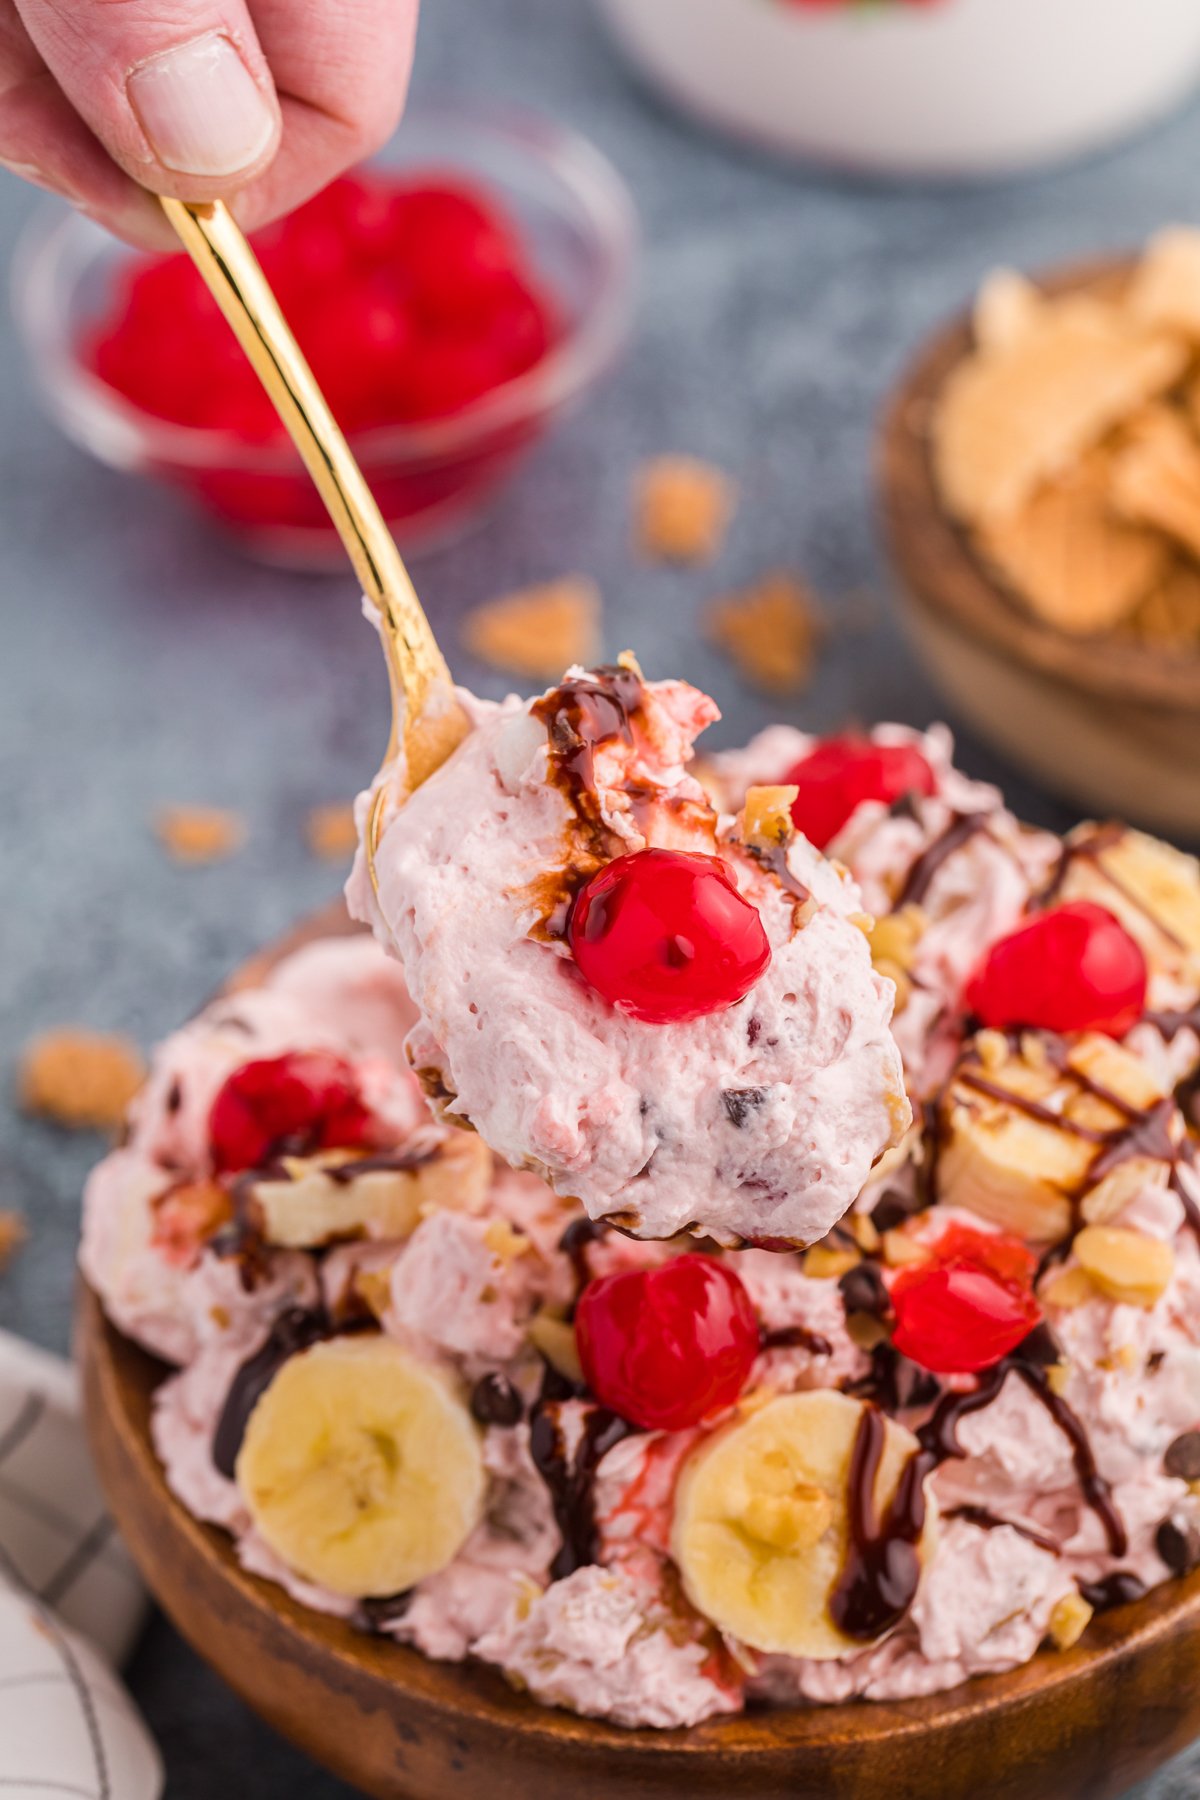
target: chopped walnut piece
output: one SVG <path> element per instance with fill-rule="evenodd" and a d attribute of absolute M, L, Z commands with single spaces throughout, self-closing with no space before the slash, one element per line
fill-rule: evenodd
<path fill-rule="evenodd" d="M 837 1248 L 823 1244 L 816 1244 L 808 1249 L 803 1259 L 802 1270 L 805 1276 L 814 1279 L 838 1279 L 860 1263 L 861 1257 L 858 1250 L 850 1247 Z"/>
<path fill-rule="evenodd" d="M 1049 1638 L 1057 1649 L 1064 1652 L 1078 1642 L 1093 1617 L 1094 1609 L 1079 1593 L 1075 1592 L 1064 1596 L 1056 1603 L 1051 1613 L 1048 1628 Z"/>
<path fill-rule="evenodd" d="M 358 839 L 353 806 L 349 803 L 316 806 L 310 810 L 305 820 L 305 834 L 309 848 L 313 855 L 323 859 L 340 862 L 352 857 L 357 847 Z"/>
<path fill-rule="evenodd" d="M 1045 1372 L 1045 1379 L 1052 1393 L 1061 1398 L 1065 1397 L 1070 1377 L 1070 1364 L 1064 1360 L 1059 1360 L 1047 1368 Z"/>
<path fill-rule="evenodd" d="M 765 576 L 749 589 L 713 602 L 707 611 L 707 634 L 718 647 L 726 650 L 745 680 L 765 691 L 778 694 L 801 692 L 810 683 L 825 624 L 809 585 L 787 571 L 776 571 Z"/>
<path fill-rule="evenodd" d="M 896 1012 L 902 1013 L 911 997 L 912 981 L 909 972 L 927 922 L 925 915 L 919 905 L 909 904 L 872 922 L 867 932 L 874 967 L 879 974 L 891 980 L 896 988 Z"/>
<path fill-rule="evenodd" d="M 24 1221 L 20 1215 L 4 1210 L 0 1215 L 0 1272 L 4 1269 L 26 1240 L 27 1230 Z"/>
<path fill-rule="evenodd" d="M 859 1212 L 852 1215 L 850 1222 L 851 1231 L 860 1249 L 867 1255 L 874 1255 L 881 1249 L 881 1236 L 870 1215 L 864 1212 Z"/>
<path fill-rule="evenodd" d="M 1067 1310 L 1071 1310 L 1097 1297 L 1098 1291 L 1084 1269 L 1080 1267 L 1072 1267 L 1058 1272 L 1049 1278 L 1042 1288 L 1041 1296 L 1046 1304 Z"/>
<path fill-rule="evenodd" d="M 736 503 L 736 487 L 723 471 L 699 459 L 681 455 L 664 455 L 646 462 L 638 473 L 636 491 L 637 527 L 641 547 L 652 557 L 678 562 L 708 562 L 720 552 Z"/>
<path fill-rule="evenodd" d="M 18 1078 L 20 1103 L 26 1111 L 45 1115 L 70 1128 L 115 1129 L 122 1124 L 129 1103 L 145 1078 L 145 1066 L 137 1047 L 123 1037 L 68 1026 L 41 1034 L 27 1045 L 21 1061 Z"/>
<path fill-rule="evenodd" d="M 246 824 L 241 815 L 232 810 L 213 807 L 173 805 L 161 809 L 155 821 L 156 832 L 169 855 L 177 862 L 198 865 L 221 860 L 233 854 L 246 840 Z"/>
<path fill-rule="evenodd" d="M 527 1338 L 532 1345 L 556 1371 L 574 1383 L 582 1383 L 583 1375 L 573 1326 L 567 1321 L 555 1317 L 544 1309 L 532 1318 L 527 1328 Z"/>
<path fill-rule="evenodd" d="M 532 1249 L 532 1241 L 526 1234 L 514 1228 L 507 1219 L 498 1216 L 489 1223 L 484 1233 L 484 1242 L 494 1257 L 502 1263 L 509 1263 Z"/>
<path fill-rule="evenodd" d="M 1153 1306 L 1166 1290 L 1174 1270 L 1174 1255 L 1170 1244 L 1136 1231 L 1111 1226 L 1089 1225 L 1079 1232 L 1074 1243 L 1074 1250 L 1079 1263 L 1098 1288 L 1114 1301 L 1148 1308 Z"/>
<path fill-rule="evenodd" d="M 928 1261 L 931 1251 L 914 1236 L 902 1227 L 897 1227 L 884 1232 L 882 1241 L 884 1260 L 888 1266 L 897 1268 Z"/>
<path fill-rule="evenodd" d="M 779 785 L 751 787 L 747 792 L 742 819 L 742 841 L 749 846 L 767 850 L 786 846 L 795 834 L 791 808 L 799 793 L 797 786 Z"/>
<path fill-rule="evenodd" d="M 551 680 L 560 677 L 564 669 L 577 663 L 588 667 L 599 659 L 601 600 L 596 583 L 581 575 L 571 575 L 512 593 L 479 605 L 465 616 L 460 634 L 465 647 L 474 656 L 500 669 L 531 678 Z"/>

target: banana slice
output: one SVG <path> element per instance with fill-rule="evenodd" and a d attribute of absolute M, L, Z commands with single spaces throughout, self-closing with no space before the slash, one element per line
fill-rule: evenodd
<path fill-rule="evenodd" d="M 848 1552 L 848 1471 L 865 1404 L 833 1390 L 811 1390 L 782 1397 L 734 1420 L 702 1441 L 684 1466 L 676 1490 L 671 1547 L 689 1600 L 703 1615 L 744 1644 L 764 1652 L 827 1660 L 864 1646 L 835 1627 L 828 1606 Z M 874 1494 L 880 1514 L 893 1497 L 902 1469 L 918 1447 L 912 1434 L 889 1419 Z M 921 1548 L 923 1561 L 932 1545 L 933 1500 Z"/>
<path fill-rule="evenodd" d="M 408 1237 L 430 1210 L 480 1211 L 491 1183 L 492 1155 L 478 1136 L 456 1130 L 431 1146 L 429 1156 L 406 1167 L 378 1167 L 378 1159 L 358 1159 L 337 1151 L 309 1158 L 282 1158 L 286 1176 L 257 1181 L 251 1191 L 260 1211 L 266 1243 L 283 1248 L 314 1248 L 334 1241 L 364 1237 L 380 1240 Z M 363 1173 L 356 1173 L 358 1162 L 363 1161 Z"/>
<path fill-rule="evenodd" d="M 1152 968 L 1191 985 L 1200 984 L 1200 861 L 1149 835 L 1127 828 L 1083 825 L 1068 837 L 1069 860 L 1060 892 L 1063 900 L 1090 899 L 1110 910 L 1140 944 Z"/>
<path fill-rule="evenodd" d="M 1098 1148 L 1095 1134 L 1122 1128 L 1129 1115 L 1094 1091 L 1098 1085 L 1127 1106 L 1144 1111 L 1164 1095 L 1161 1087 L 1134 1053 L 1097 1034 L 1089 1034 L 1070 1046 L 1065 1065 L 1053 1061 L 1036 1035 L 986 1065 L 966 1059 L 941 1102 L 942 1145 L 938 1165 L 938 1196 L 947 1203 L 963 1207 L 1037 1245 L 1058 1242 L 1071 1231 L 1076 1198 L 1086 1192 Z"/>
<path fill-rule="evenodd" d="M 482 1516 L 485 1480 L 479 1436 L 467 1410 L 446 1379 L 382 1336 L 351 1336 L 321 1342 L 288 1360 L 253 1409 L 236 1466 L 236 1479 L 257 1530 L 272 1550 L 297 1574 L 340 1595 L 357 1598 L 393 1596 L 447 1566 Z"/>

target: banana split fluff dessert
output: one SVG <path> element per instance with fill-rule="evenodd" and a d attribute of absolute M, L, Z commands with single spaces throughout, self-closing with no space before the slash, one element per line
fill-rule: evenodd
<path fill-rule="evenodd" d="M 719 900 L 751 894 L 774 964 L 787 954 L 775 881 L 805 936 L 827 910 L 860 941 L 895 1003 L 916 1120 L 871 1169 L 886 1128 L 873 1112 L 837 1114 L 862 1189 L 817 1243 L 745 1246 L 752 1194 L 721 1210 L 717 1184 L 737 1181 L 701 1100 L 709 1054 L 730 1139 L 783 1105 L 763 1090 L 784 1078 L 781 1045 L 757 1066 L 725 1031 L 673 1039 L 672 1108 L 686 1091 L 699 1150 L 689 1178 L 736 1248 L 695 1227 L 651 1243 L 502 1159 L 429 1106 L 404 1044 L 477 1114 L 499 1105 L 500 1068 L 473 1067 L 420 967 L 421 999 L 369 936 L 317 943 L 281 964 L 262 986 L 221 1000 L 161 1048 L 123 1144 L 94 1172 L 86 1196 L 82 1265 L 116 1325 L 175 1367 L 158 1388 L 152 1431 L 172 1489 L 189 1510 L 229 1532 L 241 1562 L 311 1606 L 436 1658 L 489 1663 L 535 1699 L 631 1726 L 675 1728 L 750 1705 L 897 1699 L 932 1692 L 1076 1642 L 1092 1616 L 1200 1563 L 1200 1184 L 1193 1166 L 1200 1059 L 1200 865 L 1136 831 L 1088 824 L 1063 841 L 1021 827 L 995 793 L 954 771 L 946 735 L 893 729 L 817 742 L 780 727 L 703 772 L 717 813 L 706 852 L 728 866 Z M 568 981 L 598 1040 L 597 1089 L 621 1069 L 650 1084 L 649 1053 L 596 1012 L 617 956 L 596 971 L 562 957 L 562 884 L 546 883 L 511 928 Z M 482 716 L 473 782 L 546 814 L 545 842 L 563 829 L 527 709 Z M 711 810 L 678 768 L 698 703 L 683 689 L 635 701 L 657 745 L 654 852 L 673 818 L 685 843 Z M 630 967 L 651 969 L 620 997 L 677 993 L 645 947 L 684 895 L 632 894 Z M 681 1176 L 669 1172 L 643 1203 L 603 1177 L 636 1231 L 674 1212 Z M 742 1036 L 758 1011 L 782 1040 L 792 1006 L 755 970 L 752 1008 L 727 993 Z M 623 766 L 604 803 L 640 844 L 638 775 Z M 552 1017 L 532 964 L 510 995 L 522 1022 Z M 555 1171 L 605 1155 L 599 1117 L 572 1150 L 535 1159 Z M 542 1087 L 579 1054 L 570 1019 L 547 1047 Z M 846 1011 L 876 994 L 848 951 L 839 959 Z M 397 922 L 399 869 L 388 865 L 383 900 Z M 460 974 L 468 1008 L 501 1001 Z M 519 1121 L 507 1141 L 527 1161 L 533 1139 Z M 675 1115 L 654 1127 L 677 1160 Z M 606 676 L 586 706 L 613 705 Z"/>
<path fill-rule="evenodd" d="M 474 727 L 449 761 L 410 795 L 402 766 L 385 768 L 380 778 L 393 802 L 370 870 L 361 850 L 347 891 L 351 908 L 399 958 L 421 1021 L 409 1039 L 409 1057 L 440 1113 L 475 1128 L 508 1163 L 532 1169 L 598 1219 L 650 1240 L 690 1231 L 729 1244 L 779 1239 L 808 1244 L 823 1236 L 849 1207 L 878 1159 L 910 1122 L 900 1060 L 889 1031 L 893 990 L 875 972 L 854 916 L 860 904 L 854 886 L 797 833 L 784 840 L 771 813 L 723 817 L 688 768 L 697 734 L 719 714 L 711 701 L 682 681 L 647 683 L 630 657 L 617 667 L 569 671 L 563 683 L 536 701 L 492 705 L 461 695 Z M 360 820 L 369 818 L 374 793 L 361 799 Z"/>

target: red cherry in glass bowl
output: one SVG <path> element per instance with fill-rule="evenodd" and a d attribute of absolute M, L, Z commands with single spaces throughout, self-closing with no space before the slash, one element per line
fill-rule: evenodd
<path fill-rule="evenodd" d="M 889 805 L 911 794 L 927 796 L 935 792 L 935 776 L 927 760 L 912 743 L 878 743 L 861 735 L 845 734 L 822 740 L 781 778 L 785 785 L 795 785 L 799 791 L 791 809 L 794 825 L 818 849 L 824 849 L 849 821 L 857 807 L 867 801 L 879 801 Z"/>
<path fill-rule="evenodd" d="M 695 1425 L 733 1405 L 744 1388 L 760 1349 L 758 1321 L 744 1285 L 731 1269 L 711 1257 L 693 1253 L 675 1257 L 654 1269 L 620 1273 L 593 1281 L 584 1289 L 575 1314 L 576 1341 L 587 1385 L 601 1403 L 642 1429 L 672 1431 Z"/>
<path fill-rule="evenodd" d="M 210 1151 L 215 1171 L 223 1175 L 260 1167 L 283 1154 L 303 1155 L 338 1148 L 354 1149 L 371 1142 L 373 1120 L 362 1100 L 355 1070 L 345 1059 L 329 1051 L 293 1051 L 274 1058 L 253 1060 L 232 1072 L 215 1097 L 209 1116 Z"/>
<path fill-rule="evenodd" d="M 729 1007 L 744 997 L 770 964 L 770 947 L 758 910 L 741 895 L 726 865 L 715 856 L 652 848 L 618 857 L 589 879 L 572 904 L 567 935 L 577 966 L 589 985 L 615 1008 L 640 1021 L 657 1024 L 687 1022 Z"/>
<path fill-rule="evenodd" d="M 1001 1029 L 1024 1027 L 1068 1033 L 1092 1030 L 1119 1037 L 1131 1029 L 1145 1010 L 1148 977 L 1146 961 L 1140 946 L 1112 913 L 1090 901 L 1071 901 L 1044 911 L 993 944 L 967 982 L 964 997 L 966 1007 L 985 1026 Z"/>
<path fill-rule="evenodd" d="M 636 238 L 632 203 L 617 174 L 587 142 L 543 120 L 450 104 L 412 108 L 388 157 L 337 181 L 287 219 L 254 234 L 253 246 L 388 522 L 405 551 L 453 537 L 475 518 L 559 417 L 596 382 L 623 343 L 628 323 Z M 76 441 L 113 466 L 143 471 L 187 492 L 264 560 L 341 568 L 344 554 L 319 497 L 227 325 L 186 257 L 139 258 L 77 215 L 56 216 L 52 224 L 35 219 L 20 258 L 14 302 L 36 377 L 53 416 Z"/>
<path fill-rule="evenodd" d="M 895 1316 L 892 1347 L 920 1366 L 937 1374 L 974 1373 L 990 1368 L 1015 1349 L 1041 1320 L 1041 1310 L 1032 1290 L 1038 1259 L 1020 1239 L 999 1233 L 985 1233 L 955 1222 L 935 1241 L 929 1260 L 903 1268 L 890 1285 L 890 1297 Z"/>

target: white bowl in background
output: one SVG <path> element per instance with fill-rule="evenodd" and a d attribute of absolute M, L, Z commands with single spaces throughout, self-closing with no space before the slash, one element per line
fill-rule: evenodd
<path fill-rule="evenodd" d="M 616 35 L 642 70 L 675 101 L 712 124 L 775 149 L 865 171 L 903 176 L 972 177 L 1010 173 L 1097 148 L 1155 118 L 1185 96 L 1200 75 L 1200 0 L 846 0 L 809 6 L 793 0 L 600 0 Z"/>

